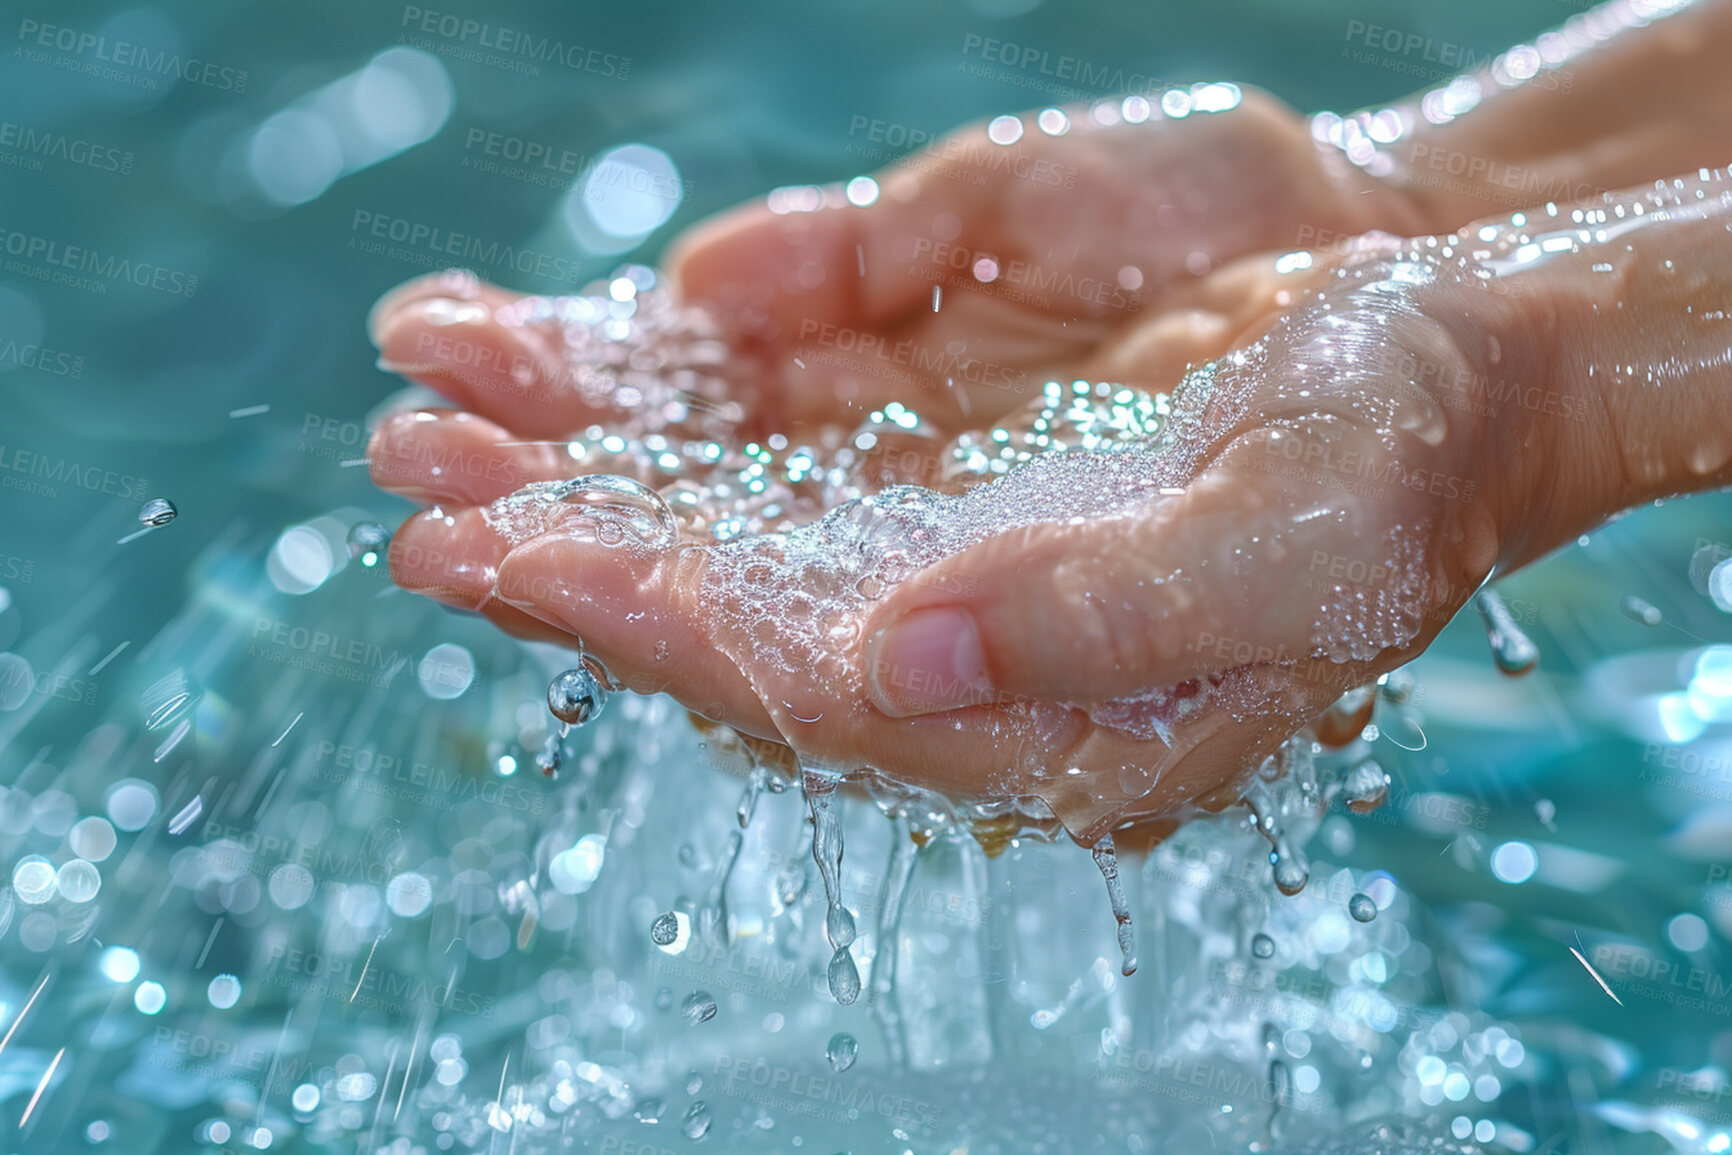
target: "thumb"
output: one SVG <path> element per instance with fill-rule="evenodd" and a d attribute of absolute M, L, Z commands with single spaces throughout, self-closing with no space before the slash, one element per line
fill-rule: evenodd
<path fill-rule="evenodd" d="M 1131 696 L 1239 666 L 1265 662 L 1291 664 L 1323 651 L 1336 661 L 1373 656 L 1351 622 L 1332 619 L 1326 607 L 1341 605 L 1344 617 L 1387 622 L 1392 613 L 1416 613 L 1430 585 L 1429 575 L 1381 556 L 1397 548 L 1367 526 L 1368 517 L 1352 499 L 1295 510 L 1287 493 L 1270 492 L 1262 474 L 1206 473 L 1181 494 L 1127 515 L 1080 524 L 1045 524 L 991 538 L 916 575 L 886 598 L 867 623 L 867 685 L 876 707 L 895 717 L 1024 698 L 1079 703 Z M 1345 558 L 1345 565 L 1374 578 L 1343 596 L 1316 557 Z"/>

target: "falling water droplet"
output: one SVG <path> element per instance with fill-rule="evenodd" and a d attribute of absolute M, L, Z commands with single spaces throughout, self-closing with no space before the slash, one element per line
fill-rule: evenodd
<path fill-rule="evenodd" d="M 794 862 L 779 872 L 773 884 L 776 899 L 782 908 L 787 909 L 796 905 L 804 895 L 808 882 L 808 874 L 801 864 Z"/>
<path fill-rule="evenodd" d="M 1484 624 L 1495 661 L 1500 671 L 1511 676 L 1525 675 L 1535 667 L 1539 656 L 1537 647 L 1516 623 L 1506 603 L 1494 590 L 1486 589 L 1476 595 L 1475 603 Z"/>
<path fill-rule="evenodd" d="M 1255 958 L 1266 959 L 1273 957 L 1276 950 L 1276 944 L 1273 938 L 1266 933 L 1258 932 L 1251 938 L 1251 951 Z"/>
<path fill-rule="evenodd" d="M 1369 923 L 1376 918 L 1378 911 L 1375 901 L 1364 893 L 1356 893 L 1350 899 L 1348 905 L 1348 911 L 1355 920 L 1362 923 Z"/>
<path fill-rule="evenodd" d="M 695 991 L 682 1000 L 682 1013 L 689 1023 L 694 1026 L 711 1020 L 716 1016 L 718 1009 L 716 1001 L 707 991 Z"/>
<path fill-rule="evenodd" d="M 707 1104 L 701 1100 L 693 1103 L 685 1113 L 682 1124 L 682 1130 L 688 1138 L 695 1140 L 702 1139 L 707 1133 L 711 1124 L 711 1117 Z"/>
<path fill-rule="evenodd" d="M 827 978 L 830 991 L 838 1003 L 845 1006 L 850 1005 L 858 998 L 861 990 L 861 981 L 857 965 L 846 947 L 836 950 L 829 965 Z"/>
<path fill-rule="evenodd" d="M 651 926 L 650 935 L 652 942 L 658 946 L 668 946 L 677 940 L 679 930 L 677 914 L 670 911 L 662 914 L 655 919 Z"/>
<path fill-rule="evenodd" d="M 1652 627 L 1662 624 L 1663 616 L 1658 608 L 1640 598 L 1633 595 L 1627 595 L 1620 600 L 1620 611 L 1627 617 L 1641 624 Z"/>
<path fill-rule="evenodd" d="M 1373 812 L 1383 805 L 1387 798 L 1390 785 L 1389 774 L 1374 760 L 1367 759 L 1361 762 L 1350 771 L 1342 785 L 1346 804 L 1353 812 L 1363 814 Z"/>
<path fill-rule="evenodd" d="M 547 692 L 547 703 L 550 711 L 557 719 L 569 725 L 582 725 L 590 721 L 599 713 L 606 703 L 608 692 L 590 670 L 582 665 L 565 671 L 555 677 L 549 684 Z"/>
<path fill-rule="evenodd" d="M 1273 880 L 1278 890 L 1285 896 L 1292 897 L 1302 892 L 1309 881 L 1308 865 L 1300 855 L 1289 848 L 1283 847 L 1273 855 Z"/>
<path fill-rule="evenodd" d="M 350 530 L 346 539 L 347 552 L 351 558 L 357 560 L 365 567 L 371 568 L 377 565 L 383 556 L 391 536 L 382 524 L 370 521 L 363 521 L 355 524 Z"/>
<path fill-rule="evenodd" d="M 154 498 L 145 502 L 139 511 L 138 518 L 141 525 L 153 528 L 165 526 L 174 520 L 178 514 L 176 506 L 166 498 Z"/>
<path fill-rule="evenodd" d="M 823 881 L 827 899 L 826 932 L 835 951 L 828 972 L 830 992 L 843 1006 L 852 1003 L 860 993 L 860 980 L 857 967 L 847 949 L 853 942 L 855 932 L 854 919 L 841 900 L 841 870 L 843 851 L 843 834 L 834 796 L 839 779 L 807 770 L 802 776 L 802 785 L 812 817 L 813 829 L 812 853 Z"/>
<path fill-rule="evenodd" d="M 850 1069 L 855 1063 L 858 1052 L 858 1044 L 856 1038 L 845 1032 L 838 1032 L 831 1037 L 827 1047 L 826 1056 L 833 1069 L 840 1072 Z"/>
<path fill-rule="evenodd" d="M 1108 835 L 1102 837 L 1090 851 L 1105 881 L 1112 909 L 1117 925 L 1117 935 L 1122 957 L 1121 971 L 1126 976 L 1133 975 L 1137 968 L 1134 933 L 1131 916 L 1120 877 L 1113 839 Z"/>
<path fill-rule="evenodd" d="M 1550 830 L 1555 830 L 1554 822 L 1556 814 L 1555 803 L 1549 799 L 1543 798 L 1536 801 L 1534 805 L 1534 812 L 1539 822 Z"/>

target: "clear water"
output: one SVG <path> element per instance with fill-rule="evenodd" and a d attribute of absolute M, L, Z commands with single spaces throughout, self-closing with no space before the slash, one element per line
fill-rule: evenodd
<path fill-rule="evenodd" d="M 838 796 L 841 865 L 821 878 L 800 789 L 741 791 L 746 762 L 669 702 L 619 694 L 559 746 L 548 683 L 578 663 L 392 590 L 376 552 L 407 507 L 372 490 L 361 467 L 367 416 L 397 385 L 373 367 L 361 320 L 379 292 L 446 259 L 431 246 L 372 246 L 380 219 L 520 246 L 565 275 L 482 268 L 523 290 L 570 290 L 626 258 L 651 261 L 674 228 L 774 185 L 853 176 L 896 151 L 876 139 L 1060 99 L 1039 67 L 967 71 L 969 36 L 1013 40 L 1149 79 L 1218 75 L 1271 88 L 1301 107 L 1354 107 L 1434 79 L 1340 58 L 1347 21 L 1374 19 L 1482 53 L 1555 23 L 1574 9 L 1549 2 L 1451 9 L 1042 4 L 1019 16 L 985 2 L 942 10 L 593 11 L 567 29 L 527 4 L 462 14 L 583 42 L 603 56 L 582 69 L 472 60 L 432 32 L 454 99 L 439 134 L 284 211 L 229 195 L 220 150 L 238 134 L 401 41 L 410 10 L 332 5 L 218 14 L 193 4 L 16 16 L 200 56 L 217 71 L 168 87 L 9 55 L 0 82 L 6 120 L 115 151 L 115 170 L 53 158 L 0 169 L 8 229 L 165 269 L 158 287 L 0 275 L 0 841 L 11 886 L 0 900 L 0 1130 L 7 1150 L 1007 1151 L 1725 1150 L 1728 975 L 1732 631 L 1706 580 L 1732 549 L 1732 503 L 1715 495 L 1641 511 L 1500 586 L 1505 616 L 1538 650 L 1539 668 L 1519 681 L 1496 672 L 1479 614 L 1465 613 L 1414 668 L 1408 711 L 1378 709 L 1376 735 L 1348 751 L 1348 787 L 1319 823 L 1287 823 L 1300 894 L 1277 894 L 1265 839 L 1235 813 L 1188 828 L 1152 857 L 1118 859 L 1139 966 L 1125 969 L 1101 871 L 1077 848 L 1018 839 L 990 858 L 969 838 L 915 845 L 865 800 Z M 631 141 L 674 158 L 689 190 L 668 225 L 631 252 L 581 256 L 560 224 L 559 165 Z M 493 164 L 491 132 L 550 150 L 555 168 Z"/>

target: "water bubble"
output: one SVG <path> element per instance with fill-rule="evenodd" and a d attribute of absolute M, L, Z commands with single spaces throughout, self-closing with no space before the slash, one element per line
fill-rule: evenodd
<path fill-rule="evenodd" d="M 346 543 L 349 556 L 369 568 L 376 566 L 383 556 L 391 535 L 382 524 L 370 521 L 363 521 L 355 524 L 347 534 Z"/>
<path fill-rule="evenodd" d="M 582 725 L 592 720 L 605 705 L 608 692 L 592 672 L 583 665 L 565 671 L 555 677 L 548 686 L 547 701 L 550 712 L 562 722 L 571 725 Z"/>
<path fill-rule="evenodd" d="M 1355 893 L 1348 902 L 1348 911 L 1352 918 L 1361 923 L 1367 923 L 1373 921 L 1378 913 L 1375 901 L 1369 896 L 1363 893 Z"/>
<path fill-rule="evenodd" d="M 1276 944 L 1273 938 L 1266 933 L 1258 932 L 1251 939 L 1251 952 L 1256 958 L 1265 959 L 1272 958 L 1276 950 Z"/>
<path fill-rule="evenodd" d="M 174 520 L 178 514 L 178 510 L 172 502 L 164 498 L 154 498 L 145 502 L 139 511 L 138 518 L 141 525 L 153 528 L 165 526 Z"/>
<path fill-rule="evenodd" d="M 650 932 L 650 936 L 653 943 L 658 946 L 667 946 L 671 944 L 677 939 L 679 931 L 678 916 L 672 911 L 661 914 L 653 923 Z"/>
<path fill-rule="evenodd" d="M 576 507 L 597 520 L 596 535 L 606 544 L 616 544 L 624 540 L 624 532 L 629 531 L 641 544 L 663 550 L 677 541 L 678 525 L 668 504 L 656 491 L 629 477 L 606 474 L 592 474 L 577 477 L 558 484 L 553 491 L 564 504 Z"/>
<path fill-rule="evenodd" d="M 1364 814 L 1374 811 L 1383 805 L 1387 798 L 1390 782 L 1388 773 L 1374 760 L 1365 760 L 1354 767 L 1349 773 L 1343 784 L 1346 806 L 1356 813 Z"/>
<path fill-rule="evenodd" d="M 682 1013 L 690 1024 L 694 1026 L 708 1021 L 714 1018 L 718 1010 L 716 1000 L 706 991 L 695 991 L 686 997 L 682 1004 Z"/>
<path fill-rule="evenodd" d="M 849 1070 L 854 1064 L 858 1054 L 858 1044 L 856 1038 L 845 1032 L 838 1032 L 830 1038 L 825 1055 L 833 1069 L 839 1072 Z"/>
<path fill-rule="evenodd" d="M 827 978 L 830 991 L 838 1003 L 845 1006 L 855 1002 L 861 992 L 861 981 L 857 965 L 846 947 L 836 950 L 829 965 Z"/>
<path fill-rule="evenodd" d="M 1657 607 L 1634 595 L 1627 595 L 1620 600 L 1620 611 L 1627 617 L 1641 624 L 1651 627 L 1661 625 L 1664 616 Z"/>
<path fill-rule="evenodd" d="M 691 1104 L 683 1118 L 682 1129 L 688 1138 L 695 1140 L 703 1139 L 710 1128 L 711 1118 L 707 1104 L 700 1100 Z"/>
<path fill-rule="evenodd" d="M 1538 648 L 1516 623 L 1506 603 L 1494 590 L 1486 589 L 1476 595 L 1475 603 L 1484 624 L 1495 661 L 1500 671 L 1510 676 L 1521 676 L 1531 671 L 1538 662 Z"/>

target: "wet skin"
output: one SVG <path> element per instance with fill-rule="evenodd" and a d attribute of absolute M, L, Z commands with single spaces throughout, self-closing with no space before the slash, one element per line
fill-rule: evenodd
<path fill-rule="evenodd" d="M 945 793 L 1040 795 L 1084 842 L 1127 822 L 1151 829 L 1190 806 L 1232 802 L 1242 773 L 1343 692 L 1415 657 L 1490 573 L 1528 562 L 1636 499 L 1719 482 L 1726 460 L 1700 439 L 1653 451 L 1660 464 L 1632 476 L 1631 445 L 1657 439 L 1631 429 L 1608 373 L 1586 372 L 1664 330 L 1692 300 L 1712 301 L 1726 278 L 1684 287 L 1654 277 L 1655 260 L 1629 244 L 1616 283 L 1583 275 L 1609 253 L 1578 251 L 1541 263 L 1515 261 L 1525 231 L 1498 220 L 1496 240 L 1426 236 L 1460 224 L 1316 148 L 1302 122 L 1256 93 L 1231 112 L 1103 129 L 1074 108 L 1066 136 L 1042 136 L 1028 119 L 1019 152 L 1066 176 L 1051 184 L 983 166 L 984 185 L 904 167 L 881 175 L 878 203 L 787 214 L 749 205 L 683 237 L 670 264 L 681 293 L 722 317 L 750 433 L 855 425 L 865 411 L 897 399 L 950 431 L 986 426 L 1021 406 L 1049 376 L 1174 389 L 1188 366 L 1214 361 L 1211 384 L 1187 383 L 1197 420 L 1170 454 L 1181 488 L 1082 525 L 1045 524 L 988 539 L 890 591 L 865 617 L 844 678 L 746 668 L 723 616 L 731 592 L 705 580 L 716 546 L 626 552 L 560 533 L 509 546 L 478 508 L 528 483 L 578 472 L 558 448 L 521 442 L 562 437 L 609 418 L 575 394 L 427 357 L 429 332 L 499 349 L 498 364 L 531 359 L 559 378 L 554 351 L 494 315 L 518 295 L 485 285 L 453 303 L 441 278 L 414 281 L 381 300 L 370 322 L 383 359 L 444 394 L 457 408 L 388 418 L 369 450 L 379 484 L 435 507 L 410 519 L 392 540 L 392 574 L 402 584 L 526 636 L 582 644 L 633 690 L 665 693 L 752 736 L 786 738 L 829 765 L 866 766 Z M 954 352 L 1004 368 L 991 386 L 837 368 L 801 353 L 839 329 Z M 1185 683 L 1221 686 L 1207 707 L 1179 721 L 1170 747 L 1096 722 L 1091 704 Z M 973 275 L 978 259 L 1051 271 L 1088 291 L 1014 295 Z M 1277 259 L 1308 229 L 1350 235 L 1385 230 L 1304 262 Z M 1648 247 L 1697 251 L 1718 221 L 1661 227 L 1656 213 Z M 1680 388 L 1703 386 L 1711 358 L 1679 371 Z M 1614 328 L 1645 301 L 1656 302 L 1649 326 Z M 960 156 L 992 155 L 978 127 Z M 469 463 L 436 476 L 416 463 L 440 459 Z M 789 714 L 820 719 L 790 734 Z"/>

